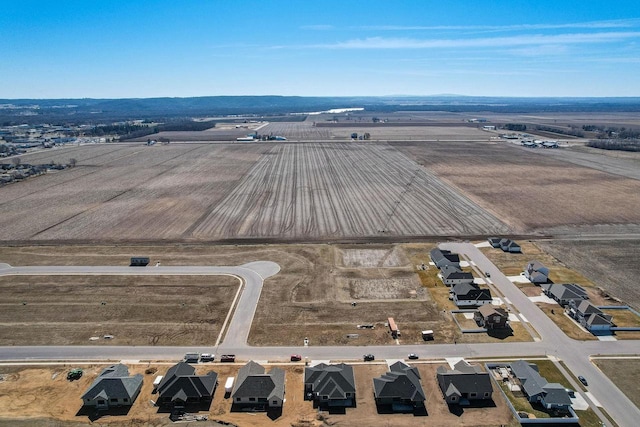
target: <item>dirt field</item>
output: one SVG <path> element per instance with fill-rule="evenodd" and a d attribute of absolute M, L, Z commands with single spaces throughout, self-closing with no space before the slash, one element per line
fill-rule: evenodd
<path fill-rule="evenodd" d="M 427 398 L 426 404 L 428 413 L 427 417 L 418 417 L 408 414 L 378 414 L 374 400 L 372 379 L 383 374 L 387 369 L 386 364 L 355 364 L 354 369 L 356 384 L 357 407 L 347 409 L 346 414 L 334 415 L 324 413 L 318 414 L 311 402 L 303 400 L 303 364 L 278 366 L 286 370 L 285 385 L 286 400 L 281 416 L 272 421 L 265 413 L 230 412 L 231 399 L 225 399 L 222 384 L 227 376 L 235 376 L 242 364 L 226 365 L 213 364 L 206 366 L 200 365 L 195 369 L 199 375 L 212 370 L 218 373 L 220 382 L 209 411 L 199 413 L 208 415 L 210 420 L 229 422 L 239 426 L 305 426 L 316 427 L 332 425 L 339 426 L 371 426 L 375 425 L 396 426 L 448 425 L 477 426 L 517 425 L 500 393 L 494 392 L 494 407 L 480 408 L 466 408 L 459 413 L 452 413 L 444 401 L 437 385 L 435 374 L 436 364 L 417 364 Z M 0 368 L 0 372 L 6 380 L 0 382 L 0 425 L 11 425 L 14 419 L 18 421 L 31 421 L 66 426 L 75 422 L 88 423 L 87 415 L 77 415 L 81 407 L 80 397 L 105 366 L 101 365 L 83 366 L 85 373 L 80 380 L 71 382 L 65 380 L 66 372 L 74 366 Z M 98 425 L 148 425 L 157 426 L 170 424 L 167 413 L 158 413 L 158 409 L 149 403 L 158 396 L 151 394 L 154 376 L 165 372 L 171 364 L 146 364 L 142 365 L 128 365 L 131 374 L 140 373 L 144 375 L 143 388 L 127 415 L 107 415 L 93 422 Z M 156 368 L 157 374 L 144 374 L 145 369 Z M 214 423 L 194 423 L 205 426 Z M 271 367 L 265 363 L 267 370 Z"/>
<path fill-rule="evenodd" d="M 263 156 L 233 191 L 194 226 L 192 235 L 196 238 L 208 240 L 227 237 L 244 238 L 261 237 L 301 239 L 305 238 L 360 237 L 367 236 L 448 235 L 498 232 L 507 230 L 501 222 L 449 187 L 395 149 L 385 144 L 310 144 L 300 145 L 287 144 L 274 146 L 269 155 Z"/>
<path fill-rule="evenodd" d="M 559 226 L 610 224 L 640 224 L 640 211 L 635 207 L 640 205 L 640 181 L 617 176 L 536 154 L 536 150 L 529 150 L 509 145 L 490 143 L 451 142 L 431 142 L 427 143 L 399 143 L 393 145 L 433 172 L 437 177 L 459 189 L 480 205 L 520 232 L 542 231 Z"/>
<path fill-rule="evenodd" d="M 122 277 L 112 276 L 0 276 L 0 293 L 4 296 L 0 305 L 0 324 L 3 330 L 12 333 L 0 333 L 0 345 L 188 345 L 196 343 L 211 345 L 215 343 L 239 285 L 239 279 L 227 276 L 202 277 L 194 276 L 161 276 L 157 277 L 137 276 Z M 114 335 L 114 339 L 103 339 L 103 335 Z M 100 338 L 90 341 L 90 336 Z"/>
<path fill-rule="evenodd" d="M 640 267 L 637 261 L 640 256 L 640 241 L 636 240 L 609 241 L 605 240 L 595 240 L 591 241 L 573 241 L 569 242 L 555 241 L 542 241 L 537 243 L 538 246 L 571 268 L 580 271 L 588 278 L 603 288 L 610 294 L 624 301 L 635 309 L 640 311 L 640 290 L 636 284 L 637 278 L 640 274 Z"/>
<path fill-rule="evenodd" d="M 634 403 L 637 407 L 640 407 L 640 383 L 637 382 L 640 377 L 640 359 L 593 359 L 593 363 Z M 624 369 L 620 369 L 623 364 Z"/>

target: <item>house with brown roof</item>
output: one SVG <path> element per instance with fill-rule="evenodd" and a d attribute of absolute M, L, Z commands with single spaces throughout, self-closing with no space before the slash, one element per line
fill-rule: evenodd
<path fill-rule="evenodd" d="M 508 326 L 508 314 L 503 308 L 496 307 L 491 304 L 487 304 L 479 307 L 474 313 L 474 319 L 478 325 L 488 330 L 504 328 Z"/>

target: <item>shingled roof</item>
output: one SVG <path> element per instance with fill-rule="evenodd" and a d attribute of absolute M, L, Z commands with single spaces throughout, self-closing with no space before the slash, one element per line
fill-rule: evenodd
<path fill-rule="evenodd" d="M 420 380 L 420 376 L 417 368 L 409 366 L 399 361 L 390 366 L 390 372 L 385 373 L 381 377 L 373 379 L 375 398 L 399 398 L 403 400 L 409 400 L 413 402 L 421 402 L 425 400 L 425 395 Z"/>
<path fill-rule="evenodd" d="M 206 399 L 211 398 L 217 384 L 217 373 L 212 371 L 204 375 L 195 375 L 195 368 L 184 362 L 181 362 L 171 367 L 167 372 L 158 386 L 158 392 L 160 396 L 160 400 L 165 401 L 168 397 L 172 402 L 179 400 L 186 402 L 187 398 Z"/>
<path fill-rule="evenodd" d="M 143 377 L 140 373 L 130 377 L 128 369 L 124 364 L 118 364 L 110 366 L 103 370 L 101 374 L 95 379 L 89 388 L 82 396 L 82 400 L 93 400 L 97 398 L 102 398 L 106 400 L 113 398 L 121 399 L 126 398 L 131 402 L 140 390 L 143 381 Z"/>
<path fill-rule="evenodd" d="M 284 398 L 285 388 L 285 373 L 282 369 L 273 367 L 267 374 L 264 367 L 254 361 L 250 361 L 239 370 L 232 394 L 233 398 L 239 397 L 244 398 L 248 397 L 263 398 L 269 401 L 278 398 L 281 402 Z"/>
<path fill-rule="evenodd" d="M 352 366 L 343 363 L 335 365 L 329 365 L 322 363 L 305 369 L 305 384 L 311 384 L 313 392 L 320 396 L 327 396 L 331 399 L 339 400 L 348 399 L 346 393 L 351 393 L 352 397 L 355 393 L 355 380 Z"/>

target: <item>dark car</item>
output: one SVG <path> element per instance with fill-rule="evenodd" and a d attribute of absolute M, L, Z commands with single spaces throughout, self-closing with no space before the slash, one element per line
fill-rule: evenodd
<path fill-rule="evenodd" d="M 220 357 L 220 361 L 223 362 L 235 362 L 235 355 L 223 355 Z"/>
<path fill-rule="evenodd" d="M 588 386 L 588 383 L 584 376 L 578 376 L 579 381 L 585 386 Z"/>
<path fill-rule="evenodd" d="M 411 353 L 408 355 L 408 359 L 414 360 L 419 358 L 417 354 L 413 353 Z"/>
<path fill-rule="evenodd" d="M 290 356 L 290 360 L 293 362 L 297 361 L 301 361 L 302 360 L 302 356 L 298 354 L 294 354 Z"/>
<path fill-rule="evenodd" d="M 375 356 L 372 354 L 366 354 L 363 357 L 365 362 L 366 361 L 371 361 L 375 360 Z"/>

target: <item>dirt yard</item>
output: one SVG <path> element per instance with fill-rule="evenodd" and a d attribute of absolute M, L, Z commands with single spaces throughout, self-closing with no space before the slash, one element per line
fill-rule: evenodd
<path fill-rule="evenodd" d="M 374 425 L 397 426 L 447 425 L 476 426 L 516 425 L 501 394 L 495 391 L 493 395 L 495 406 L 483 408 L 466 408 L 458 412 L 451 412 L 446 404 L 438 387 L 435 374 L 436 364 L 417 364 L 427 399 L 426 404 L 428 415 L 424 417 L 407 414 L 378 414 L 374 400 L 372 379 L 387 372 L 386 363 L 354 364 L 356 386 L 357 406 L 346 410 L 346 414 L 332 415 L 315 411 L 311 402 L 304 401 L 303 390 L 304 366 L 300 364 L 278 365 L 286 371 L 285 384 L 286 399 L 281 416 L 273 420 L 264 413 L 230 412 L 231 399 L 225 399 L 222 385 L 227 376 L 235 376 L 242 364 L 224 365 L 217 364 L 197 365 L 196 373 L 203 374 L 212 370 L 218 373 L 219 385 L 209 411 L 199 413 L 208 416 L 210 421 L 216 420 L 240 426 L 257 427 L 267 425 L 279 426 L 316 427 L 332 425 L 339 426 L 370 426 Z M 70 382 L 66 380 L 66 373 L 76 365 L 43 367 L 0 367 L 0 373 L 4 379 L 0 384 L 0 426 L 31 421 L 66 426 L 89 421 L 86 415 L 80 415 L 81 396 L 106 365 L 81 366 L 85 373 L 80 380 Z M 154 375 L 162 375 L 172 364 L 128 364 L 130 374 L 140 373 L 144 375 L 143 387 L 131 410 L 125 415 L 111 415 L 102 417 L 93 422 L 97 425 L 161 426 L 170 424 L 167 413 L 161 413 L 150 402 L 158 397 L 151 393 Z M 145 374 L 145 369 L 158 369 L 156 374 Z M 195 423 L 206 427 L 215 423 Z M 264 364 L 265 368 L 270 369 L 270 365 Z"/>
<path fill-rule="evenodd" d="M 593 359 L 593 363 L 634 403 L 637 407 L 640 407 L 640 384 L 637 379 L 640 378 L 640 359 L 599 359 Z M 620 368 L 624 365 L 624 369 Z"/>

